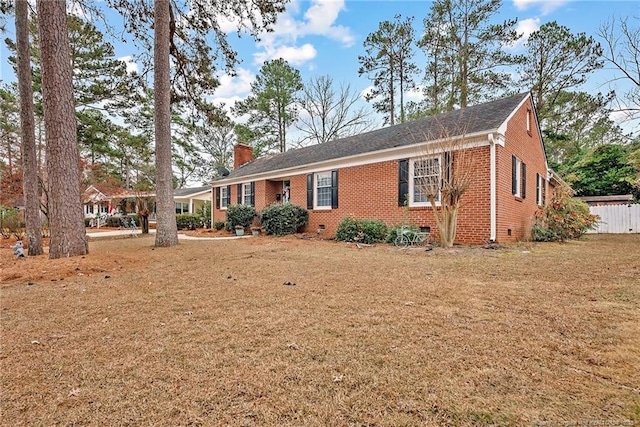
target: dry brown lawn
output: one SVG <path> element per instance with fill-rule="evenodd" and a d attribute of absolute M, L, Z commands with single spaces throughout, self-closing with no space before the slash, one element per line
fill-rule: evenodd
<path fill-rule="evenodd" d="M 153 237 L 92 241 L 89 256 L 51 261 L 44 256 L 18 261 L 11 256 L 6 239 L 0 242 L 1 343 L 0 348 L 0 423 L 7 426 L 184 426 L 188 425 L 275 426 L 460 426 L 513 425 L 640 425 L 640 235 L 622 236 L 587 236 L 584 240 L 562 244 L 521 244 L 496 250 L 461 247 L 450 250 L 401 250 L 384 244 L 360 249 L 342 242 L 269 237 L 219 241 L 182 241 L 176 248 L 152 248 Z"/>

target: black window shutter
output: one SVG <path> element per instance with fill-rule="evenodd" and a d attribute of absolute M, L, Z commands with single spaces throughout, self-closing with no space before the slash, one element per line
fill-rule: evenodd
<path fill-rule="evenodd" d="M 445 152 L 443 158 L 443 165 L 440 165 L 441 169 L 444 173 L 445 176 L 442 176 L 441 179 L 448 183 L 450 182 L 453 177 L 454 160 L 453 156 L 453 152 Z"/>
<path fill-rule="evenodd" d="M 512 156 L 512 194 L 516 195 L 518 191 L 517 186 L 517 175 L 516 177 L 517 169 L 517 158 L 514 156 Z"/>
<path fill-rule="evenodd" d="M 536 173 L 536 204 L 541 204 L 540 195 L 540 189 L 541 183 L 540 174 Z"/>
<path fill-rule="evenodd" d="M 307 175 L 307 209 L 313 209 L 313 185 L 314 175 L 315 174 L 311 173 Z"/>
<path fill-rule="evenodd" d="M 216 187 L 215 190 L 215 205 L 216 209 L 219 209 L 220 207 L 220 187 Z"/>
<path fill-rule="evenodd" d="M 338 170 L 333 170 L 331 173 L 332 182 L 331 187 L 331 199 L 332 209 L 337 209 L 338 207 Z"/>
<path fill-rule="evenodd" d="M 542 197 L 541 204 L 543 205 L 545 204 L 546 196 L 546 179 L 542 178 L 542 175 L 541 177 L 542 193 Z"/>
<path fill-rule="evenodd" d="M 228 185 L 227 188 L 227 206 L 231 205 L 231 185 Z"/>
<path fill-rule="evenodd" d="M 242 192 L 242 184 L 237 184 L 237 202 L 238 204 L 242 204 L 243 203 Z"/>
<path fill-rule="evenodd" d="M 255 181 L 250 182 L 251 192 L 250 202 L 251 206 L 255 206 Z"/>
<path fill-rule="evenodd" d="M 521 163 L 521 177 L 522 175 L 521 182 L 522 186 L 521 191 L 521 198 L 525 199 L 526 195 L 526 165 L 525 163 Z"/>
<path fill-rule="evenodd" d="M 407 198 L 409 191 L 409 168 L 408 159 L 399 160 L 399 168 L 398 191 L 398 206 L 404 206 L 405 202 L 408 202 Z"/>

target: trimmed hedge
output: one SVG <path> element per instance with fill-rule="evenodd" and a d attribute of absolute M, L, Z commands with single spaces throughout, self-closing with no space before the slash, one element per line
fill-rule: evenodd
<path fill-rule="evenodd" d="M 274 204 L 268 206 L 263 209 L 260 215 L 260 220 L 263 228 L 267 234 L 276 235 L 280 235 L 293 234 L 306 225 L 309 216 L 308 211 L 301 207 L 290 203 Z"/>
<path fill-rule="evenodd" d="M 336 240 L 351 242 L 355 242 L 355 241 L 368 244 L 386 241 L 388 227 L 383 221 L 370 219 L 357 219 L 350 217 L 345 217 L 339 224 L 336 231 Z"/>
<path fill-rule="evenodd" d="M 225 222 L 223 221 L 215 221 L 213 224 L 213 228 L 218 231 L 223 229 L 224 227 L 225 229 Z"/>

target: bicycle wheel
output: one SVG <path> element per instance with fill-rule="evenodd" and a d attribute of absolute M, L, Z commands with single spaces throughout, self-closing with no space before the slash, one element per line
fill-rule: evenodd
<path fill-rule="evenodd" d="M 406 247 L 409 245 L 410 241 L 407 235 L 403 234 L 401 234 L 397 236 L 395 240 L 395 245 L 401 247 Z"/>

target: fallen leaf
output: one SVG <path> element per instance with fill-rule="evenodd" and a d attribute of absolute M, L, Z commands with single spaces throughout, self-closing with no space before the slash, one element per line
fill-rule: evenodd
<path fill-rule="evenodd" d="M 73 397 L 78 396 L 79 392 L 80 394 L 80 389 L 78 388 L 74 388 L 76 389 L 73 389 L 69 392 L 68 397 Z"/>

